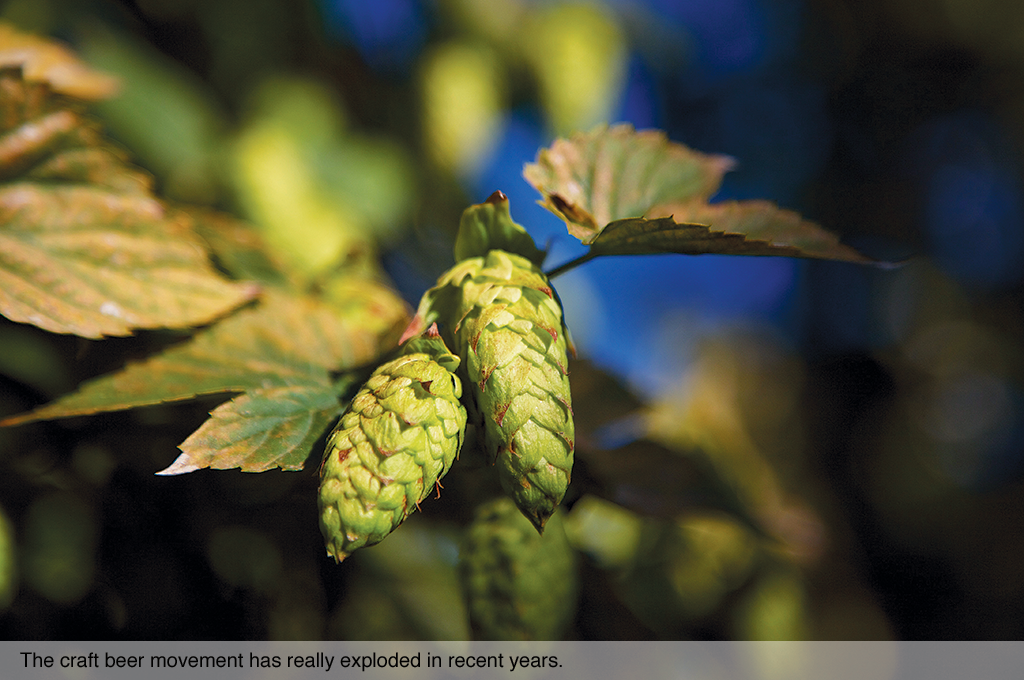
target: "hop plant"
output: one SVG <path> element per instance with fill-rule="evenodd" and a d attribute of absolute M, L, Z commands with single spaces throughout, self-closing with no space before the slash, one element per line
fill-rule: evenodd
<path fill-rule="evenodd" d="M 548 640 L 562 637 L 575 611 L 578 587 L 575 554 L 566 537 L 558 514 L 554 515 L 547 531 L 539 536 L 507 497 L 488 502 L 479 508 L 461 546 L 459 566 L 472 625 L 478 639 L 507 640 Z"/>
<path fill-rule="evenodd" d="M 441 319 L 447 339 L 463 360 L 459 373 L 466 382 L 474 422 L 482 424 L 484 449 L 496 467 L 502 487 L 539 532 L 555 511 L 570 482 L 574 451 L 574 428 L 567 365 L 568 341 L 560 303 L 537 261 L 543 257 L 521 226 L 511 221 L 506 197 L 498 191 L 486 202 L 464 212 L 455 254 L 465 258 L 441 277 L 435 287 L 425 295 L 417 315 L 420 324 Z M 511 252 L 494 246 L 514 247 L 518 252 Z"/>
<path fill-rule="evenodd" d="M 461 360 L 449 351 L 433 326 L 423 335 L 404 343 L 400 357 L 380 365 L 358 392 L 328 440 L 320 471 L 319 506 L 321 527 L 328 553 L 340 562 L 358 548 L 376 544 L 398 527 L 435 488 L 457 458 L 465 436 L 466 412 L 459 400 L 463 389 L 455 371 Z"/>

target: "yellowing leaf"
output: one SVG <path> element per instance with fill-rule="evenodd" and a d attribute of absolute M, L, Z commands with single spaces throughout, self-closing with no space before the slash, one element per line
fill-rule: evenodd
<path fill-rule="evenodd" d="M 630 124 L 610 126 L 601 125 L 586 133 L 577 133 L 569 139 L 558 139 L 547 149 L 540 150 L 536 162 L 524 167 L 524 176 L 544 197 L 543 205 L 566 221 L 569 231 L 586 244 L 591 243 L 606 225 L 616 220 L 643 216 L 655 205 L 691 200 L 706 200 L 719 188 L 723 175 L 734 163 L 729 157 L 705 155 L 669 141 L 663 132 L 655 130 L 635 131 Z"/>
<path fill-rule="evenodd" d="M 147 196 L 118 194 L 85 186 L 44 186 L 27 182 L 0 186 L 0 312 L 14 321 L 33 324 L 49 331 L 91 337 L 130 335 L 134 328 L 178 328 L 203 325 L 256 295 L 254 286 L 224 281 L 211 267 L 201 243 L 193 236 L 187 220 L 169 218 L 162 204 Z"/>
<path fill-rule="evenodd" d="M 125 192 L 149 192 L 151 184 L 150 176 L 127 165 L 124 155 L 118 150 L 104 143 L 97 127 L 83 117 L 79 104 L 65 98 L 56 96 L 46 84 L 27 82 L 19 67 L 0 68 L 0 181 L 31 177 L 46 181 L 86 182 Z"/>
<path fill-rule="evenodd" d="M 257 306 L 240 312 L 197 334 L 194 338 L 145 361 L 130 364 L 120 371 L 85 382 L 77 391 L 33 411 L 0 420 L 0 426 L 11 426 L 33 421 L 77 416 L 187 399 L 206 394 L 237 392 L 245 393 L 214 410 L 210 419 L 182 445 L 183 455 L 164 474 L 173 474 L 209 467 L 260 471 L 275 467 L 300 469 L 311 445 L 340 410 L 331 373 L 365 364 L 394 342 L 407 320 L 406 306 L 397 295 L 370 279 L 362 280 L 365 297 L 352 299 L 345 311 L 310 297 L 269 290 Z"/>
<path fill-rule="evenodd" d="M 93 338 L 128 335 L 141 328 L 182 328 L 206 324 L 254 297 L 258 291 L 254 285 L 227 281 L 212 268 L 202 242 L 192 232 L 192 221 L 181 213 L 171 212 L 151 195 L 149 176 L 127 165 L 122 152 L 104 143 L 96 128 L 43 84 L 26 83 L 19 69 L 0 69 L 0 313 L 15 321 L 33 324 L 54 333 L 69 333 Z"/>
<path fill-rule="evenodd" d="M 116 93 L 118 86 L 117 79 L 87 67 L 68 49 L 51 40 L 19 31 L 9 24 L 0 22 L 0 67 L 21 67 L 27 81 L 46 84 L 56 92 L 85 100 L 95 100 L 109 97 Z"/>

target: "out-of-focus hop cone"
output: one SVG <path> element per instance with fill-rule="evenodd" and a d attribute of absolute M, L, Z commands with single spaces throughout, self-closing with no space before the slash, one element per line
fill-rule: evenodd
<path fill-rule="evenodd" d="M 576 611 L 578 584 L 576 556 L 564 533 L 560 512 L 553 515 L 544 534 L 538 534 L 509 498 L 503 497 L 480 506 L 466 534 L 460 553 L 460 570 L 474 634 L 479 639 L 502 640 L 556 640 L 562 638 Z"/>

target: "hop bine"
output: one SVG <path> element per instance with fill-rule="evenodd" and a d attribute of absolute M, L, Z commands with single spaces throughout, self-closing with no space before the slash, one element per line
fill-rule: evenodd
<path fill-rule="evenodd" d="M 358 548 L 378 543 L 402 523 L 439 484 L 457 456 L 465 436 L 466 412 L 459 400 L 462 394 L 461 382 L 454 372 L 461 360 L 450 352 L 433 326 L 426 333 L 403 344 L 400 356 L 379 366 L 356 395 L 329 438 L 320 470 L 319 506 L 321 528 L 329 554 L 339 562 Z"/>

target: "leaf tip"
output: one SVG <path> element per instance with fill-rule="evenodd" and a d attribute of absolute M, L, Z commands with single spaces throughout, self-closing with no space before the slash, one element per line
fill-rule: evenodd
<path fill-rule="evenodd" d="M 242 295 L 247 301 L 255 299 L 263 293 L 263 286 L 256 282 L 245 282 L 241 284 Z"/>
<path fill-rule="evenodd" d="M 0 419 L 0 428 L 5 428 L 21 424 L 27 421 L 26 414 L 22 414 L 18 415 L 15 415 Z"/>
<path fill-rule="evenodd" d="M 171 465 L 164 469 L 154 474 L 161 476 L 171 476 L 189 473 L 201 469 L 201 467 L 193 463 L 187 453 L 182 453 Z"/>

